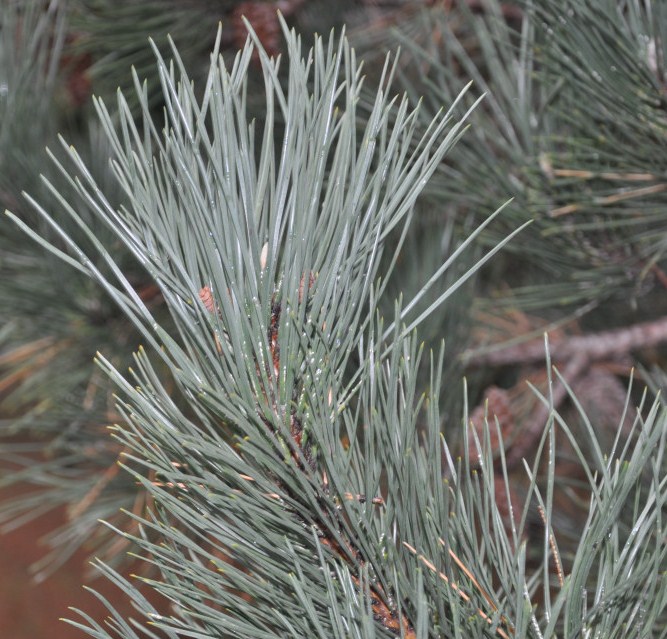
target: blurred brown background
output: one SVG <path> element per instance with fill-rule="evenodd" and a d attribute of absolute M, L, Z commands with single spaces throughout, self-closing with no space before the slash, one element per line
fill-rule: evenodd
<path fill-rule="evenodd" d="M 64 513 L 58 510 L 8 534 L 0 535 L 0 639 L 79 639 L 88 635 L 58 619 L 64 617 L 77 618 L 67 609 L 71 606 L 84 610 L 100 621 L 105 615 L 105 609 L 95 597 L 82 588 L 86 578 L 88 555 L 83 551 L 76 555 L 54 574 L 41 583 L 36 583 L 30 572 L 30 565 L 46 553 L 46 547 L 40 543 L 40 538 L 64 522 Z M 127 609 L 116 591 L 103 579 L 95 579 L 90 585 L 101 592 L 123 610 Z M 7 491 L 0 491 L 0 501 L 7 496 Z"/>

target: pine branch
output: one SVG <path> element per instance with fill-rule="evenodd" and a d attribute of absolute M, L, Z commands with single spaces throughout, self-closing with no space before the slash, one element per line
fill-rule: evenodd
<path fill-rule="evenodd" d="M 55 162 L 67 188 L 48 181 L 48 197 L 27 199 L 59 241 L 44 238 L 41 228 L 13 213 L 8 216 L 44 249 L 102 287 L 144 338 L 130 371 L 99 354 L 98 363 L 118 389 L 115 447 L 124 472 L 109 465 L 101 483 L 87 489 L 74 508 L 85 515 L 97 504 L 97 490 L 122 476 L 138 485 L 141 499 L 129 508 L 130 528 L 111 526 L 120 548 L 131 544 L 148 569 L 141 581 L 173 605 L 157 611 L 133 583 L 102 563 L 101 570 L 135 603 L 137 620 L 126 620 L 110 604 L 106 625 L 83 615 L 74 625 L 97 639 L 149 636 L 320 637 L 515 637 L 528 639 L 583 636 L 626 637 L 630 627 L 648 635 L 663 631 L 667 585 L 662 575 L 667 553 L 661 534 L 667 487 L 664 479 L 667 413 L 657 403 L 643 410 L 627 442 L 619 437 L 607 450 L 562 375 L 557 381 L 570 395 L 589 444 L 587 449 L 557 409 L 555 392 L 541 397 L 544 418 L 522 509 L 513 500 L 500 431 L 498 461 L 493 458 L 488 418 L 479 431 L 463 428 L 464 456 L 449 449 L 450 422 L 443 437 L 440 393 L 453 393 L 451 379 L 443 378 L 444 352 L 430 358 L 427 391 L 418 382 L 422 353 L 414 329 L 504 245 L 499 241 L 419 310 L 436 278 L 427 278 L 414 299 L 396 303 L 387 323 L 380 312 L 387 274 L 396 266 L 416 200 L 461 134 L 476 100 L 460 94 L 422 128 L 420 110 L 389 93 L 397 65 L 388 61 L 366 117 L 361 121 L 362 78 L 355 54 L 345 39 L 316 44 L 304 57 L 299 38 L 283 26 L 287 45 L 286 85 L 278 62 L 267 55 L 256 34 L 229 66 L 214 52 L 204 86 L 192 82 L 175 48 L 169 65 L 155 48 L 166 122 L 154 122 L 147 88 L 134 76 L 140 121 L 121 91 L 116 110 L 96 102 L 122 196 L 120 204 L 110 200 L 83 158 L 65 144 L 67 159 Z M 577 531 L 580 542 L 566 552 L 557 508 L 557 437 L 568 441 L 589 512 Z M 163 319 L 117 255 L 121 244 L 146 271 L 171 315 Z M 263 123 L 248 118 L 248 79 L 258 58 L 266 103 Z M 435 272 L 440 277 L 488 226 L 466 234 L 456 251 Z M 529 545 L 531 502 L 540 512 L 542 543 Z"/>
<path fill-rule="evenodd" d="M 119 100 L 120 127 L 101 101 L 98 109 L 115 156 L 116 173 L 130 204 L 114 210 L 74 150 L 69 153 L 79 179 L 68 178 L 71 186 L 150 272 L 161 290 L 178 332 L 161 325 L 77 210 L 51 186 L 52 193 L 81 230 L 86 244 L 80 244 L 34 200 L 36 211 L 57 232 L 73 257 L 42 239 L 22 221 L 12 218 L 49 250 L 101 284 L 136 325 L 156 355 L 168 366 L 195 419 L 182 413 L 170 399 L 151 362 L 139 352 L 134 388 L 107 362 L 102 363 L 131 401 L 119 407 L 127 426 L 117 433 L 132 473 L 167 517 L 152 509 L 136 518 L 140 533 L 124 537 L 162 557 L 152 538 L 169 538 L 175 554 L 186 539 L 171 518 L 204 535 L 193 509 L 202 491 L 234 496 L 218 525 L 226 532 L 212 541 L 245 570 L 214 583 L 205 570 L 192 584 L 191 597 L 222 588 L 243 610 L 219 615 L 220 628 L 246 616 L 235 592 L 250 588 L 253 608 L 297 594 L 313 612 L 307 623 L 331 625 L 320 603 L 327 599 L 342 604 L 340 588 L 286 555 L 265 563 L 272 548 L 294 547 L 299 557 L 321 556 L 329 571 L 336 565 L 361 597 L 353 615 L 340 613 L 347 623 L 373 624 L 387 632 L 416 636 L 412 618 L 421 619 L 426 612 L 413 606 L 414 576 L 401 576 L 380 560 L 380 549 L 366 528 L 378 526 L 376 509 L 389 502 L 377 493 L 381 458 L 364 470 L 365 445 L 357 437 L 360 396 L 368 403 L 380 391 L 388 405 L 379 409 L 364 408 L 379 434 L 386 420 L 396 421 L 414 401 L 414 381 L 404 407 L 392 399 L 396 382 L 414 379 L 413 363 L 404 368 L 401 357 L 416 363 L 418 355 L 395 321 L 389 335 L 375 319 L 382 285 L 375 283 L 384 245 L 391 231 L 405 224 L 419 192 L 464 127 L 444 111 L 423 136 L 414 137 L 417 111 L 411 111 L 406 100 L 393 100 L 380 88 L 366 126 L 358 140 L 356 106 L 362 82 L 353 52 L 344 40 L 337 46 L 317 43 L 311 58 L 301 59 L 297 37 L 286 32 L 290 56 L 288 94 L 280 83 L 277 63 L 268 57 L 253 34 L 263 71 L 268 106 L 260 153 L 254 158 L 255 125 L 246 122 L 245 90 L 254 51 L 248 44 L 229 71 L 215 54 L 200 104 L 175 49 L 176 66 L 169 67 L 157 54 L 169 126 L 161 135 L 150 120 L 150 100 L 137 79 L 137 94 L 148 126 L 138 130 L 123 95 Z M 240 541 L 231 521 L 248 530 L 247 507 L 254 512 L 255 540 L 262 552 Z M 289 624 L 254 613 L 256 629 L 304 624 L 303 611 L 293 612 Z M 286 122 L 280 157 L 274 148 L 274 107 Z M 165 558 L 158 590 L 172 598 L 169 562 Z M 351 381 L 345 383 L 354 350 L 363 363 Z M 105 264 L 106 275 L 86 253 L 90 245 Z M 298 589 L 284 575 L 305 570 Z M 270 519 L 261 524 L 257 500 L 269 508 Z M 389 85 L 394 70 L 388 62 L 381 86 Z M 173 509 L 184 499 L 192 504 L 179 516 Z M 341 446 L 343 431 L 352 445 L 347 453 Z M 206 457 L 195 464 L 193 443 Z M 225 481 L 213 489 L 211 472 Z M 90 493 L 75 508 L 86 511 Z M 476 271 L 474 267 L 458 279 L 457 286 Z M 416 438 L 416 422 L 412 425 L 405 437 Z M 171 434 L 181 431 L 177 450 Z M 390 462 L 404 474 L 398 459 Z M 247 628 L 242 636 L 258 636 Z"/>

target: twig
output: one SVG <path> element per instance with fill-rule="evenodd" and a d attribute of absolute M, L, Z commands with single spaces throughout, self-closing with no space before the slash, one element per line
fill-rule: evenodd
<path fill-rule="evenodd" d="M 573 213 L 584 209 L 590 206 L 604 206 L 617 203 L 624 200 L 637 198 L 664 191 L 667 187 L 667 183 L 662 183 L 647 187 L 643 187 L 622 192 L 607 196 L 594 198 L 591 203 L 576 203 L 560 207 L 552 210 L 548 212 L 549 217 L 554 218 Z"/>
<path fill-rule="evenodd" d="M 42 368 L 61 352 L 69 347 L 71 340 L 67 338 L 54 343 L 48 337 L 16 348 L 3 356 L 0 365 L 12 364 L 18 362 L 22 362 L 32 356 L 32 360 L 18 367 L 0 379 L 0 393 L 4 393 Z M 47 343 L 52 344 L 44 348 Z"/>
<path fill-rule="evenodd" d="M 468 569 L 454 552 L 445 542 L 442 538 L 438 538 L 438 543 L 443 547 L 447 549 L 450 556 L 456 564 L 471 581 L 494 611 L 498 609 L 490 596 L 474 577 L 470 570 Z"/>
<path fill-rule="evenodd" d="M 416 633 L 404 611 L 397 606 L 390 594 L 378 582 L 370 585 L 370 601 L 374 619 L 387 630 L 404 639 L 416 639 Z M 311 444 L 305 436 L 304 427 L 296 411 L 296 402 L 293 402 L 289 415 L 290 437 L 288 441 L 261 412 L 259 416 L 273 436 L 278 438 L 289 447 L 292 458 L 303 472 L 313 472 L 316 466 Z M 262 372 L 259 362 L 255 362 L 256 372 L 260 378 L 265 374 L 277 387 L 281 382 L 280 322 L 283 305 L 278 291 L 275 291 L 271 301 L 271 313 L 267 330 L 267 348 L 270 361 Z M 350 567 L 353 580 L 357 586 L 361 584 L 360 577 L 356 575 L 368 563 L 361 552 L 350 539 L 345 539 L 342 545 L 326 532 L 326 524 L 319 529 L 320 542 L 333 551 L 338 558 Z M 298 292 L 298 304 L 306 303 L 316 278 L 312 272 L 301 276 Z M 214 314 L 218 313 L 218 303 L 209 287 L 205 286 L 199 292 L 199 299 L 208 312 Z M 262 391 L 277 415 L 283 411 L 276 400 L 275 388 Z M 335 501 L 350 500 L 364 503 L 368 498 L 364 495 L 346 492 Z M 328 493 L 328 481 L 325 473 L 322 477 L 322 493 Z M 371 504 L 384 505 L 384 500 L 380 497 L 368 497 Z M 241 475 L 243 479 L 254 481 L 251 476 Z M 278 494 L 268 494 L 272 498 L 276 498 Z M 168 488 L 174 486 L 167 483 Z M 221 354 L 222 349 L 217 350 Z"/>
<path fill-rule="evenodd" d="M 560 587 L 564 588 L 564 573 L 559 551 L 550 525 L 547 520 L 546 515 L 542 506 L 538 506 L 538 511 L 545 527 L 548 531 L 548 539 L 552 554 L 558 580 Z"/>
<path fill-rule="evenodd" d="M 118 474 L 120 468 L 116 460 L 104 471 L 90 489 L 81 500 L 76 503 L 71 504 L 68 508 L 68 519 L 73 520 L 79 518 L 98 498 L 105 489 Z"/>
<path fill-rule="evenodd" d="M 455 583 L 442 571 L 438 571 L 435 565 L 422 554 L 418 554 L 417 550 L 406 542 L 402 544 L 425 565 L 430 570 L 446 583 L 466 602 L 471 602 L 471 597 Z M 490 604 L 494 611 L 497 611 L 497 607 L 488 599 L 486 594 L 472 577 L 469 571 L 466 568 L 464 571 L 478 588 L 483 596 Z M 483 619 L 491 625 L 492 619 L 482 610 L 479 607 L 476 612 Z M 496 633 L 504 639 L 510 639 L 509 635 L 500 628 L 496 628 Z M 464 566 L 456 556 L 450 548 L 449 552 L 459 566 Z M 507 620 L 503 617 L 503 621 Z"/>
<path fill-rule="evenodd" d="M 659 179 L 657 175 L 650 173 L 635 173 L 595 172 L 586 170 L 566 169 L 551 169 L 552 175 L 558 177 L 572 177 L 579 178 L 584 180 L 589 179 L 600 179 L 614 181 L 655 181 Z"/>
<path fill-rule="evenodd" d="M 613 358 L 627 353 L 634 349 L 654 346 L 667 341 L 667 316 L 654 321 L 641 323 L 626 327 L 583 336 L 562 337 L 550 343 L 550 358 L 554 362 L 568 361 L 579 355 L 585 356 L 589 362 Z M 545 359 L 544 340 L 540 338 L 520 344 L 487 352 L 473 352 L 463 356 L 465 362 L 469 367 L 498 366 L 535 363 Z"/>

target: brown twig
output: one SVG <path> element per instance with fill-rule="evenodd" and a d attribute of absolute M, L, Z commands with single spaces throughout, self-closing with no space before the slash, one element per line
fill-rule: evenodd
<path fill-rule="evenodd" d="M 543 506 L 538 506 L 538 511 L 545 527 L 548 531 L 548 539 L 552 554 L 558 580 L 560 587 L 563 588 L 564 584 L 564 573 L 559 551 L 556 542 L 555 538 L 546 517 Z"/>
<path fill-rule="evenodd" d="M 590 179 L 599 179 L 613 181 L 633 181 L 637 182 L 656 181 L 660 177 L 651 173 L 635 173 L 595 172 L 586 170 L 566 169 L 551 169 L 551 174 L 556 177 L 572 177 L 585 180 Z"/>
<path fill-rule="evenodd" d="M 101 494 L 118 474 L 120 468 L 117 460 L 114 463 L 108 466 L 89 490 L 80 501 L 69 505 L 67 513 L 70 520 L 78 519 L 98 498 Z"/>
<path fill-rule="evenodd" d="M 552 210 L 548 212 L 549 217 L 554 218 L 573 213 L 585 209 L 590 206 L 604 206 L 614 204 L 621 201 L 637 198 L 664 191 L 667 187 L 667 182 L 655 185 L 624 191 L 607 196 L 601 197 L 595 197 L 590 203 L 586 202 L 567 205 Z"/>
<path fill-rule="evenodd" d="M 562 337 L 549 343 L 550 358 L 554 363 L 568 361 L 579 355 L 583 355 L 590 362 L 613 358 L 626 354 L 634 349 L 650 347 L 667 342 L 667 316 L 654 321 L 635 324 L 631 326 L 580 336 Z M 462 355 L 465 362 L 469 367 L 492 366 L 500 366 L 535 363 L 545 359 L 545 347 L 544 340 L 540 338 L 519 344 L 484 352 L 474 352 Z"/>
<path fill-rule="evenodd" d="M 9 373 L 0 378 L 0 393 L 4 393 L 25 380 L 44 367 L 71 344 L 71 340 L 67 338 L 54 342 L 49 338 L 43 338 L 16 348 L 1 357 L 0 366 L 22 363 Z"/>
<path fill-rule="evenodd" d="M 443 571 L 438 571 L 435 565 L 422 554 L 419 554 L 415 548 L 406 542 L 403 542 L 404 547 L 408 549 L 425 566 L 451 587 L 454 592 L 463 600 L 467 602 L 471 602 L 471 597 L 446 575 Z M 497 608 L 469 571 L 450 548 L 449 553 L 458 565 L 463 569 L 465 573 L 487 601 L 495 612 Z M 492 623 L 492 619 L 482 610 L 479 607 L 476 612 L 479 616 L 490 624 Z M 504 639 L 510 639 L 510 635 L 500 628 L 496 628 L 496 633 Z"/>

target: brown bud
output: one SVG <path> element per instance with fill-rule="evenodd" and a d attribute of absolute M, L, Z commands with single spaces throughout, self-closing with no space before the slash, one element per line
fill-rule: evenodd
<path fill-rule="evenodd" d="M 214 296 L 210 287 L 204 285 L 199 291 L 199 297 L 202 302 L 206 308 L 210 313 L 215 313 L 217 308 Z"/>

